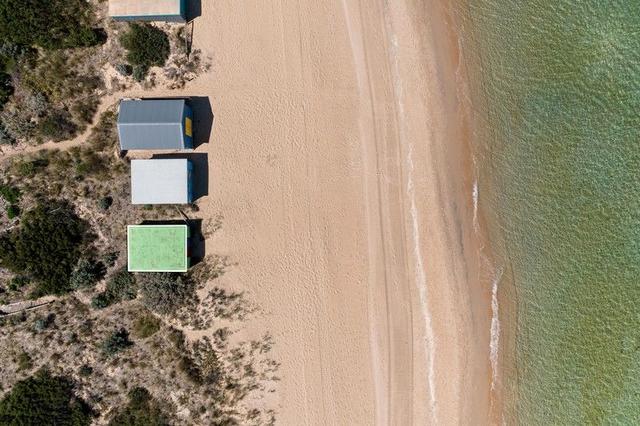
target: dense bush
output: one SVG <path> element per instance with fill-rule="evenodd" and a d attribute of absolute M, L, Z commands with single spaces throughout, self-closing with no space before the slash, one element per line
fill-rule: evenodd
<path fill-rule="evenodd" d="M 21 275 L 20 275 L 13 277 L 10 281 L 8 287 L 12 290 L 16 291 L 30 283 L 30 282 L 29 278 Z"/>
<path fill-rule="evenodd" d="M 107 292 L 102 292 L 94 296 L 91 300 L 91 304 L 93 308 L 98 309 L 103 309 L 107 307 L 111 304 L 111 301 L 109 297 L 106 293 Z"/>
<path fill-rule="evenodd" d="M 68 48 L 72 47 L 89 46 L 96 44 L 99 40 L 95 32 L 90 26 L 90 4 L 83 0 L 1 0 L 0 5 L 0 39 L 19 45 L 31 46 L 35 45 L 48 49 Z"/>
<path fill-rule="evenodd" d="M 133 345 L 129 338 L 129 334 L 127 330 L 123 328 L 120 328 L 112 333 L 103 341 L 102 346 L 102 352 L 106 355 L 110 356 L 115 354 Z"/>
<path fill-rule="evenodd" d="M 173 273 L 147 273 L 137 275 L 143 303 L 149 310 L 162 314 L 169 314 L 195 300 L 195 287 L 191 281 L 184 275 Z"/>
<path fill-rule="evenodd" d="M 153 66 L 163 66 L 166 62 L 169 56 L 170 48 L 169 38 L 165 32 L 158 28 L 148 24 L 135 24 L 130 24 L 129 31 L 122 35 L 120 39 L 122 45 L 127 51 L 127 60 L 133 67 L 134 78 L 139 80 L 144 78 L 149 68 Z"/>
<path fill-rule="evenodd" d="M 109 423 L 109 426 L 162 426 L 170 424 L 169 420 L 161 408 L 160 404 L 152 396 L 146 389 L 140 387 L 136 387 L 129 392 L 129 401 L 127 405 L 118 411 Z"/>
<path fill-rule="evenodd" d="M 92 411 L 86 403 L 74 395 L 72 382 L 64 377 L 51 375 L 46 371 L 40 371 L 34 376 L 15 384 L 13 388 L 0 402 L 0 424 L 9 426 L 38 425 L 76 426 L 89 425 L 93 415 Z"/>
<path fill-rule="evenodd" d="M 5 200 L 7 204 L 6 208 L 6 212 L 8 219 L 13 219 L 20 214 L 20 209 L 17 204 L 20 198 L 20 193 L 19 189 L 13 186 L 0 184 L 0 196 Z"/>
<path fill-rule="evenodd" d="M 109 209 L 113 203 L 113 198 L 109 196 L 105 196 L 100 199 L 98 204 L 99 204 L 100 209 L 105 211 Z"/>
<path fill-rule="evenodd" d="M 84 289 L 93 287 L 102 277 L 104 274 L 104 265 L 91 259 L 83 257 L 80 258 L 73 271 L 70 277 L 70 284 L 72 289 Z"/>
<path fill-rule="evenodd" d="M 12 230 L 0 236 L 0 265 L 16 273 L 25 273 L 33 277 L 37 282 L 36 296 L 47 294 L 62 294 L 72 289 L 70 285 L 69 279 L 82 251 L 85 240 L 87 225 L 75 213 L 73 209 L 67 202 L 49 202 L 45 201 L 23 215 L 20 227 Z"/>
<path fill-rule="evenodd" d="M 82 377 L 86 377 L 90 376 L 93 372 L 93 368 L 90 366 L 86 364 L 83 364 L 78 370 L 78 375 Z"/>
<path fill-rule="evenodd" d="M 8 185 L 4 185 L 0 184 L 0 195 L 7 203 L 11 204 L 15 204 L 19 201 L 20 193 L 19 189 L 14 186 Z"/>
<path fill-rule="evenodd" d="M 18 206 L 14 205 L 9 205 L 6 207 L 6 211 L 8 219 L 13 219 L 18 216 L 19 216 L 20 212 L 20 208 Z"/>
<path fill-rule="evenodd" d="M 105 291 L 101 292 L 92 299 L 92 305 L 94 308 L 101 309 L 124 300 L 131 300 L 136 298 L 138 291 L 135 276 L 129 272 L 128 272 L 126 268 L 121 268 L 112 275 L 107 282 Z"/>
<path fill-rule="evenodd" d="M 128 272 L 126 268 L 122 268 L 111 276 L 107 282 L 106 291 L 115 299 L 119 301 L 122 300 L 131 300 L 136 298 L 137 294 L 137 288 L 135 276 L 132 273 Z"/>

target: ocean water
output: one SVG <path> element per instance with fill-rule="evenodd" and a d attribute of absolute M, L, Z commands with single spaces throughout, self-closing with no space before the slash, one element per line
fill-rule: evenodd
<path fill-rule="evenodd" d="M 499 298 L 514 306 L 500 306 L 500 327 L 513 337 L 502 343 L 503 374 L 501 385 L 505 396 L 504 418 L 507 424 L 543 425 L 552 424 L 640 424 L 640 0 L 459 0 L 456 12 L 471 88 L 474 122 L 474 144 L 479 173 L 479 209 L 488 222 L 488 231 L 494 247 L 496 268 L 504 271 Z"/>

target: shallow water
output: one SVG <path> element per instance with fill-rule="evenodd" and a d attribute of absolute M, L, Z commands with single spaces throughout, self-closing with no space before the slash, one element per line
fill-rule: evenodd
<path fill-rule="evenodd" d="M 497 267 L 504 267 L 506 285 L 500 284 L 501 299 L 512 300 L 518 313 L 500 310 L 502 328 L 515 330 L 515 359 L 506 367 L 502 385 L 507 390 L 505 413 L 508 424 L 640 424 L 640 3 L 636 0 L 464 0 L 459 3 L 458 14 L 471 87 L 475 121 L 475 144 L 480 176 L 480 210 L 487 219 L 497 255 Z"/>

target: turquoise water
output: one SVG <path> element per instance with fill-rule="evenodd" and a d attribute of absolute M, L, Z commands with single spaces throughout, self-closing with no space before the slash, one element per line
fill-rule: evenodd
<path fill-rule="evenodd" d="M 509 272 L 501 299 L 513 300 L 517 311 L 502 318 L 503 329 L 515 326 L 515 364 L 505 366 L 506 418 L 508 423 L 529 424 L 640 424 L 640 0 L 462 0 L 458 9 L 463 38 L 463 50 L 468 62 L 476 127 L 476 154 L 480 161 L 480 207 L 491 223 L 489 231 L 496 246 L 497 262 Z"/>

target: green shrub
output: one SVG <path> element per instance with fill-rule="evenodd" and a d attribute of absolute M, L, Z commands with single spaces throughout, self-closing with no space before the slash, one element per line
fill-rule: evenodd
<path fill-rule="evenodd" d="M 169 418 L 163 411 L 160 404 L 152 396 L 146 389 L 140 387 L 136 387 L 129 392 L 129 401 L 127 405 L 119 410 L 111 420 L 108 426 L 162 426 L 170 424 Z"/>
<path fill-rule="evenodd" d="M 132 273 L 128 272 L 126 268 L 121 268 L 112 275 L 107 282 L 106 291 L 114 301 L 129 300 L 135 299 L 137 295 L 137 288 L 135 276 Z"/>
<path fill-rule="evenodd" d="M 133 345 L 129 338 L 129 333 L 125 328 L 121 328 L 116 330 L 105 339 L 102 344 L 102 351 L 105 355 L 110 356 L 114 355 L 123 350 Z"/>
<path fill-rule="evenodd" d="M 82 400 L 75 396 L 72 382 L 67 378 L 59 376 L 53 376 L 45 370 L 41 370 L 32 377 L 15 384 L 10 392 L 6 394 L 0 402 L 0 424 L 9 426 L 28 425 L 71 425 L 75 426 L 90 425 L 93 415 L 91 408 Z"/>
<path fill-rule="evenodd" d="M 111 305 L 112 302 L 109 296 L 106 292 L 101 292 L 92 298 L 91 303 L 92 307 L 96 309 L 103 309 Z"/>
<path fill-rule="evenodd" d="M 10 204 L 14 204 L 18 203 L 21 194 L 19 188 L 9 185 L 0 185 L 0 195 L 6 202 Z"/>
<path fill-rule="evenodd" d="M 87 224 L 77 216 L 71 206 L 64 202 L 43 202 L 24 214 L 20 226 L 0 236 L 0 265 L 16 273 L 26 273 L 35 279 L 37 283 L 36 296 L 47 294 L 62 294 L 71 290 L 69 279 L 85 244 L 85 236 L 87 229 Z"/>
<path fill-rule="evenodd" d="M 152 311 L 162 314 L 169 314 L 186 305 L 195 300 L 195 287 L 191 281 L 184 275 L 173 273 L 147 273 L 138 275 L 138 280 L 142 297 L 142 301 L 145 306 Z"/>
<path fill-rule="evenodd" d="M 132 74 L 133 70 L 131 65 L 127 64 L 121 64 L 123 63 L 115 65 L 115 69 L 120 75 L 125 76 L 129 76 Z"/>
<path fill-rule="evenodd" d="M 86 377 L 90 376 L 93 372 L 93 368 L 90 366 L 86 364 L 84 364 L 79 368 L 78 373 L 78 375 L 82 377 Z"/>
<path fill-rule="evenodd" d="M 102 258 L 102 262 L 108 267 L 110 267 L 114 266 L 120 254 L 116 251 L 112 251 L 104 254 Z"/>
<path fill-rule="evenodd" d="M 94 45 L 99 41 L 96 34 L 89 25 L 90 23 L 88 19 L 90 8 L 89 3 L 83 0 L 1 0 L 0 5 L 0 40 L 5 40 L 19 45 L 30 46 L 36 45 L 48 49 L 68 48 Z"/>
<path fill-rule="evenodd" d="M 109 209 L 113 203 L 113 198 L 109 196 L 105 196 L 107 197 L 102 197 L 99 201 L 99 205 L 100 209 L 105 211 Z"/>
<path fill-rule="evenodd" d="M 13 145 L 17 142 L 16 141 L 12 134 L 8 131 L 1 119 L 1 116 L 0 118 L 0 145 Z"/>
<path fill-rule="evenodd" d="M 70 284 L 72 289 L 84 289 L 93 287 L 102 277 L 104 274 L 104 265 L 98 262 L 82 257 L 79 260 L 70 277 Z"/>
<path fill-rule="evenodd" d="M 148 72 L 148 67 L 138 65 L 133 67 L 133 70 L 132 75 L 135 81 L 140 82 L 144 81 L 145 78 Z"/>
<path fill-rule="evenodd" d="M 136 336 L 142 338 L 146 338 L 151 336 L 159 330 L 161 325 L 161 321 L 152 314 L 144 314 L 144 315 L 136 319 L 133 326 L 133 330 Z"/>
<path fill-rule="evenodd" d="M 11 204 L 6 207 L 6 211 L 8 219 L 13 219 L 20 215 L 20 210 L 18 206 Z"/>
<path fill-rule="evenodd" d="M 35 331 L 40 332 L 50 327 L 54 324 L 55 320 L 55 314 L 51 313 L 45 317 L 41 317 L 35 320 L 34 327 Z"/>
<path fill-rule="evenodd" d="M 20 289 L 30 283 L 30 279 L 25 276 L 20 275 L 13 277 L 10 281 L 7 287 L 11 290 L 16 291 Z"/>
<path fill-rule="evenodd" d="M 133 67 L 133 73 L 135 78 L 146 75 L 149 68 L 153 66 L 163 66 L 166 62 L 169 56 L 170 50 L 169 38 L 165 32 L 158 28 L 148 24 L 140 24 L 135 23 L 130 24 L 129 31 L 122 35 L 120 39 L 121 44 L 127 51 L 126 59 Z"/>

